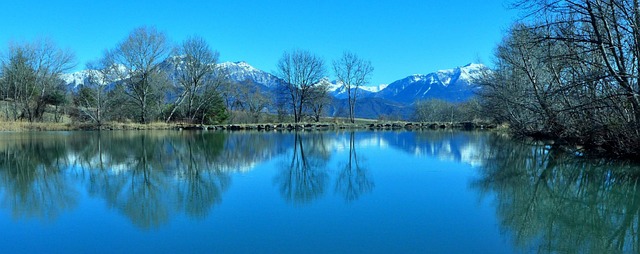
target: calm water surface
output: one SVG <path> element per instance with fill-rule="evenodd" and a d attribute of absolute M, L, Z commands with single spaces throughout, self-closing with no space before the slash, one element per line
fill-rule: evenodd
<path fill-rule="evenodd" d="M 495 134 L 479 132 L 380 132 L 226 133 L 216 132 L 66 132 L 0 133 L 0 253 L 116 253 L 193 253 L 531 253 L 584 252 L 601 253 L 620 252 L 637 253 L 640 249 L 640 185 L 640 170 L 636 166 L 602 161 L 587 161 L 563 154 L 551 146 L 514 142 Z"/>

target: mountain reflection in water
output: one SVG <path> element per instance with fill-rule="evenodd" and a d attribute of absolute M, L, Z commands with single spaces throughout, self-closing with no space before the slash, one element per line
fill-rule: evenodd
<path fill-rule="evenodd" d="M 90 196 L 102 198 L 112 208 L 126 215 L 134 224 L 144 228 L 156 227 L 165 224 L 173 214 L 183 213 L 193 218 L 203 218 L 222 200 L 223 194 L 231 184 L 231 174 L 251 170 L 253 166 L 278 156 L 283 156 L 280 173 L 274 177 L 274 183 L 280 191 L 284 199 L 296 204 L 308 203 L 323 195 L 330 186 L 348 202 L 356 200 L 362 195 L 371 192 L 375 186 L 373 178 L 361 160 L 367 156 L 358 156 L 357 146 L 390 146 L 417 155 L 447 157 L 457 160 L 463 160 L 460 149 L 478 140 L 469 140 L 467 135 L 453 135 L 447 132 L 415 133 L 399 133 L 385 132 L 377 133 L 355 132 L 333 133 L 318 132 L 304 133 L 266 133 L 250 132 L 230 133 L 212 132 L 132 131 L 128 132 L 71 132 L 13 133 L 3 135 L 0 144 L 0 180 L 2 184 L 2 206 L 11 210 L 14 217 L 54 219 L 62 212 L 73 209 L 79 198 L 79 188 L 83 188 Z M 336 146 L 348 150 L 348 158 L 335 170 L 326 167 Z M 336 174 L 335 183 L 330 183 L 329 171 Z"/>
<path fill-rule="evenodd" d="M 525 252 L 591 252 L 600 253 L 623 252 L 640 252 L 640 204 L 639 167 L 630 164 L 588 160 L 565 154 L 552 146 L 517 142 L 496 134 L 487 133 L 435 131 L 415 132 L 261 132 L 115 131 L 111 132 L 70 132 L 4 133 L 0 135 L 0 207 L 17 220 L 39 219 L 53 222 L 63 214 L 73 211 L 87 197 L 102 200 L 109 209 L 123 215 L 139 229 L 152 229 L 167 225 L 175 216 L 182 215 L 193 220 L 204 220 L 214 214 L 231 188 L 233 179 L 273 161 L 276 167 L 268 178 L 277 197 L 294 206 L 309 206 L 323 198 L 335 196 L 346 203 L 356 204 L 366 196 L 385 195 L 376 191 L 376 187 L 385 183 L 386 179 L 376 176 L 376 172 L 395 170 L 380 167 L 386 153 L 372 154 L 370 148 L 375 147 L 377 152 L 392 149 L 417 160 L 432 159 L 471 165 L 474 170 L 469 185 L 471 191 L 491 201 L 503 236 L 514 244 L 515 250 Z"/>

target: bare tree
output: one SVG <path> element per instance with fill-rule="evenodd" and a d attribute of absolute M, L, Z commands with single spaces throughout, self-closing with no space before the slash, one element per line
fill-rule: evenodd
<path fill-rule="evenodd" d="M 270 103 L 269 94 L 267 93 L 252 81 L 246 80 L 240 83 L 237 89 L 239 92 L 238 102 L 241 106 L 244 111 L 247 112 L 252 122 L 257 123 L 259 122 L 261 116 L 265 109 Z"/>
<path fill-rule="evenodd" d="M 351 123 L 355 123 L 355 108 L 359 87 L 366 85 L 368 83 L 374 69 L 369 61 L 359 58 L 356 54 L 349 52 L 344 52 L 341 58 L 333 62 L 334 71 L 337 76 L 339 82 L 342 82 L 347 92 L 348 97 L 349 117 Z"/>
<path fill-rule="evenodd" d="M 180 93 L 173 105 L 173 108 L 165 121 L 169 122 L 176 111 L 186 100 L 184 111 L 186 115 L 193 121 L 196 115 L 196 112 L 200 105 L 197 104 L 198 98 L 206 92 L 203 90 L 216 90 L 220 84 L 219 73 L 217 64 L 219 52 L 211 50 L 209 46 L 203 38 L 195 36 L 185 40 L 180 47 L 176 49 L 176 56 L 173 57 L 175 70 L 174 74 L 177 82 Z"/>
<path fill-rule="evenodd" d="M 599 0 L 555 1 L 518 1 L 515 6 L 526 9 L 528 15 L 512 28 L 496 51 L 496 70 L 485 79 L 483 93 L 484 104 L 497 119 L 508 122 L 511 128 L 519 134 L 541 136 L 570 143 L 576 143 L 593 150 L 604 151 L 617 156 L 636 156 L 640 150 L 640 85 L 640 17 L 638 1 Z"/>
<path fill-rule="evenodd" d="M 294 116 L 294 120 L 296 123 L 301 121 L 306 110 L 307 103 L 312 95 L 312 89 L 314 85 L 319 83 L 324 76 L 325 72 L 324 61 L 319 57 L 305 50 L 295 50 L 292 52 L 285 52 L 278 62 L 278 71 L 277 76 L 284 81 L 285 88 Z"/>
<path fill-rule="evenodd" d="M 238 87 L 238 83 L 234 82 L 224 82 L 220 88 L 222 97 L 223 97 L 225 107 L 229 115 L 229 122 L 235 122 L 237 114 L 233 113 L 238 110 L 241 110 L 243 105 L 239 99 L 237 99 L 241 97 L 241 91 Z M 226 72 L 228 70 L 223 70 Z"/>
<path fill-rule="evenodd" d="M 273 102 L 276 112 L 277 122 L 283 123 L 287 121 L 290 115 L 290 111 L 291 104 L 289 98 L 288 86 L 282 84 L 277 86 L 273 92 L 274 95 Z"/>
<path fill-rule="evenodd" d="M 225 104 L 231 115 L 232 122 L 241 123 L 258 123 L 261 117 L 266 111 L 267 107 L 272 104 L 272 91 L 266 91 L 253 81 L 248 79 L 235 83 L 230 82 L 223 86 L 223 95 L 225 100 Z"/>
<path fill-rule="evenodd" d="M 7 116 L 11 115 L 12 120 L 16 121 L 22 108 L 24 101 L 30 101 L 34 93 L 35 83 L 35 72 L 29 64 L 27 54 L 23 48 L 12 48 L 9 53 L 10 54 L 8 60 L 3 61 L 2 67 L 3 73 L 2 86 L 5 96 L 4 100 L 8 102 L 10 99 L 12 100 L 11 113 L 7 112 Z"/>
<path fill-rule="evenodd" d="M 103 61 L 87 63 L 88 81 L 81 86 L 74 98 L 74 103 L 82 114 L 88 118 L 93 122 L 100 125 L 106 120 L 105 113 L 108 109 L 111 100 L 115 99 L 108 96 L 110 83 L 117 79 L 117 71 L 115 66 Z"/>
<path fill-rule="evenodd" d="M 460 104 L 453 103 L 438 99 L 429 99 L 431 100 L 417 101 L 415 107 L 414 120 L 422 122 L 448 122 L 461 121 Z"/>
<path fill-rule="evenodd" d="M 6 89 L 5 96 L 10 97 L 14 100 L 13 107 L 13 117 L 15 121 L 18 117 L 24 118 L 31 122 L 42 119 L 47 104 L 53 101 L 54 97 L 58 97 L 62 96 L 60 89 L 60 74 L 70 69 L 74 66 L 74 56 L 71 52 L 60 49 L 50 40 L 45 39 L 29 43 L 11 45 L 9 49 L 8 58 L 2 63 L 3 75 L 3 88 Z"/>
<path fill-rule="evenodd" d="M 161 70 L 160 65 L 167 57 L 170 50 L 169 44 L 165 35 L 154 28 L 145 27 L 141 27 L 133 30 L 126 39 L 117 45 L 115 49 L 106 52 L 104 57 L 109 66 L 115 66 L 114 70 L 116 73 L 117 83 L 125 87 L 124 91 L 127 96 L 132 99 L 137 108 L 138 120 L 141 123 L 148 123 L 153 116 L 153 109 L 158 110 L 164 99 L 163 88 L 167 83 L 166 75 Z"/>
<path fill-rule="evenodd" d="M 311 113 L 312 117 L 315 122 L 319 122 L 321 117 L 324 115 L 324 112 L 327 105 L 331 104 L 331 98 L 328 92 L 330 82 L 326 79 L 322 79 L 319 83 L 315 84 L 310 90 L 310 94 L 309 99 L 307 103 Z"/>

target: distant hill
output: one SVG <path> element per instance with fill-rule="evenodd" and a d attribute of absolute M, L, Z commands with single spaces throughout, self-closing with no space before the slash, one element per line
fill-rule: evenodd
<path fill-rule="evenodd" d="M 403 119 L 409 119 L 413 114 L 414 110 L 412 106 L 389 100 L 373 97 L 363 97 L 365 98 L 358 99 L 355 107 L 356 117 L 361 118 L 376 119 L 380 118 Z M 348 103 L 347 99 L 338 99 L 336 98 L 327 110 L 328 116 L 348 117 Z"/>

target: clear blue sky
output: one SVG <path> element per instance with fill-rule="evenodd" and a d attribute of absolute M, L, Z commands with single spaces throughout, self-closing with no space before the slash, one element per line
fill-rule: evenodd
<path fill-rule="evenodd" d="M 445 1 L 417 0 L 412 1 L 398 0 L 371 1 L 357 0 L 259 1 L 204 1 L 159 0 L 155 1 L 116 0 L 106 1 L 83 0 L 79 1 L 51 1 L 16 0 L 4 2 L 0 10 L 0 47 L 5 52 L 9 42 L 29 41 L 39 38 L 52 38 L 61 48 L 69 48 L 77 55 L 78 69 L 82 69 L 88 61 L 98 59 L 105 49 L 112 48 L 138 26 L 153 26 L 165 33 L 176 44 L 191 35 L 199 35 L 206 39 L 212 48 L 220 52 L 221 61 L 245 61 L 257 68 L 271 72 L 275 70 L 276 63 L 284 51 L 298 48 L 307 50 L 324 58 L 327 66 L 345 50 L 349 50 L 372 62 L 375 69 L 370 85 L 389 83 L 412 74 L 425 74 L 436 70 L 451 68 L 478 61 L 491 65 L 493 51 L 516 16 L 506 8 L 507 0 L 482 1 L 454 0 Z M 334 79 L 333 74 L 328 67 L 328 75 Z"/>

